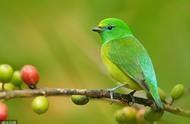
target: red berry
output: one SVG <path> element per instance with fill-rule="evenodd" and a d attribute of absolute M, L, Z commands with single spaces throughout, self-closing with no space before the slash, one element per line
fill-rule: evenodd
<path fill-rule="evenodd" d="M 26 84 L 29 86 L 32 86 L 33 85 L 34 87 L 35 83 L 36 85 L 39 79 L 39 77 L 38 70 L 32 65 L 26 65 L 22 67 L 24 68 L 21 69 L 21 75 L 22 79 L 25 83 Z"/>
<path fill-rule="evenodd" d="M 0 103 L 0 121 L 2 121 L 6 120 L 8 113 L 8 109 L 7 105 L 1 102 Z"/>

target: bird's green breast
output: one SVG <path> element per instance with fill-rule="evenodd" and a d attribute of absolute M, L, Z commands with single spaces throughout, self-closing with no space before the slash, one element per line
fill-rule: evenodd
<path fill-rule="evenodd" d="M 110 48 L 108 44 L 107 46 L 107 43 L 104 43 L 102 46 L 101 51 L 101 55 L 103 62 L 106 67 L 108 71 L 114 79 L 120 83 L 126 83 L 128 84 L 127 87 L 134 90 L 140 90 L 142 89 L 137 83 L 124 73 L 113 63 L 112 62 L 108 57 L 109 52 Z"/>

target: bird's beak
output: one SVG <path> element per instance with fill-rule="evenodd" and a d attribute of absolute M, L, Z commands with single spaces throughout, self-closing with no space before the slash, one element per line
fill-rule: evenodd
<path fill-rule="evenodd" d="M 100 27 L 96 27 L 91 30 L 99 33 L 103 32 L 103 31 Z"/>

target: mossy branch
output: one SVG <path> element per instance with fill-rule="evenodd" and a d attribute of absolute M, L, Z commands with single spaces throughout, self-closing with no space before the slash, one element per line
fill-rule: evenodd
<path fill-rule="evenodd" d="M 124 104 L 128 104 L 133 102 L 139 104 L 152 107 L 155 107 L 155 103 L 151 100 L 135 96 L 133 100 L 129 94 L 113 93 L 113 100 L 110 99 L 110 91 L 109 91 L 106 89 L 78 89 L 60 88 L 41 88 L 39 89 L 32 89 L 34 90 L 26 89 L 22 90 L 4 91 L 0 91 L 0 99 L 5 100 L 13 99 L 15 98 L 19 98 L 32 97 L 41 95 L 48 96 L 60 96 L 79 95 L 84 95 L 93 98 L 103 99 L 102 98 L 110 100 L 114 102 L 119 102 Z M 171 105 L 164 103 L 164 110 L 171 113 L 185 117 L 190 117 L 190 111 L 188 110 L 182 109 L 178 107 L 175 107 Z"/>

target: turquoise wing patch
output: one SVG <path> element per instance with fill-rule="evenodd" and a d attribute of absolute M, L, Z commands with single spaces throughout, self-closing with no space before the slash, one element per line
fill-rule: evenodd
<path fill-rule="evenodd" d="M 153 68 L 151 61 L 145 49 L 144 48 L 136 38 L 132 37 L 127 37 L 127 38 L 116 40 L 111 41 L 107 43 L 108 47 L 109 47 L 108 58 L 121 70 L 128 76 L 137 82 L 141 87 L 147 91 L 149 90 L 149 87 L 151 84 L 148 86 L 145 84 L 146 80 L 150 81 L 151 82 L 156 82 L 155 74 Z"/>

